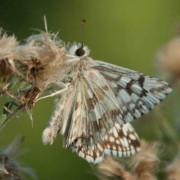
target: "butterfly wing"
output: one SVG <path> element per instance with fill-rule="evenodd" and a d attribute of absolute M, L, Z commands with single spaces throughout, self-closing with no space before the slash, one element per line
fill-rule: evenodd
<path fill-rule="evenodd" d="M 128 69 L 107 63 L 99 61 L 95 61 L 91 60 L 93 61 L 89 61 L 89 65 L 100 72 L 106 80 L 109 85 L 113 91 L 117 99 L 120 110 L 122 114 L 122 119 L 127 122 L 130 122 L 141 117 L 143 115 L 148 113 L 154 106 L 158 104 L 167 97 L 167 96 L 172 90 L 167 83 L 156 78 L 152 78 L 139 72 Z"/>
<path fill-rule="evenodd" d="M 67 89 L 62 95 L 62 96 L 57 98 L 56 101 L 53 113 L 52 114 L 47 127 L 46 128 L 43 132 L 42 139 L 44 144 L 53 144 L 54 140 L 59 132 L 61 131 L 64 135 L 66 133 L 70 122 L 71 122 L 71 116 L 73 108 L 75 103 L 76 87 L 75 87 L 72 85 L 67 88 Z"/>
<path fill-rule="evenodd" d="M 128 123 L 138 118 L 147 113 L 157 104 L 162 100 L 172 91 L 168 84 L 155 78 L 151 78 L 135 71 L 124 68 L 114 65 L 98 61 L 88 60 L 84 69 L 78 77 L 68 89 L 64 97 L 55 108 L 56 114 L 59 108 L 59 115 L 53 116 L 52 120 L 57 123 L 58 129 L 64 137 L 64 143 L 65 147 L 72 149 L 77 152 L 79 156 L 81 156 L 90 162 L 100 162 L 105 154 L 111 154 L 115 156 L 127 156 L 137 151 L 138 151 L 140 145 L 137 136 Z M 54 124 L 50 122 L 49 125 Z M 55 117 L 56 117 L 57 116 L 58 122 Z"/>
<path fill-rule="evenodd" d="M 82 146 L 81 142 L 77 141 L 73 149 L 79 156 L 92 163 L 100 163 L 103 159 L 105 154 L 106 155 L 111 155 L 115 157 L 129 157 L 129 156 L 134 154 L 139 151 L 140 151 L 140 144 L 139 139 L 132 126 L 128 123 L 124 124 L 125 125 L 120 125 L 116 123 L 114 127 L 105 135 L 102 141 L 94 145 L 92 145 Z"/>
<path fill-rule="evenodd" d="M 120 113 L 118 103 L 110 87 L 106 81 L 103 77 L 98 71 L 93 69 L 94 70 L 88 70 L 84 71 L 82 75 L 76 82 L 77 91 L 76 89 L 77 94 L 75 98 L 75 103 L 72 110 L 70 123 L 68 128 L 65 128 L 69 131 L 65 136 L 65 141 L 66 147 L 70 147 L 75 145 L 76 141 L 80 142 L 85 145 L 90 145 L 95 144 L 103 139 L 103 138 L 112 127 L 114 127 L 115 122 L 118 122 L 120 124 L 124 124 L 122 117 Z M 64 134 L 65 131 L 61 133 Z"/>

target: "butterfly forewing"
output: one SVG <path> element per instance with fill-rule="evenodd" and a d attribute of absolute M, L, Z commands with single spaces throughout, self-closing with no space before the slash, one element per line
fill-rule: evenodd
<path fill-rule="evenodd" d="M 117 101 L 111 89 L 104 78 L 98 71 L 94 70 L 85 71 L 82 78 L 80 77 L 76 83 L 75 87 L 77 87 L 76 95 L 74 101 L 74 105 L 71 111 L 67 111 L 71 114 L 71 119 L 69 120 L 69 124 L 68 128 L 66 128 L 68 132 L 65 137 L 66 145 L 68 148 L 76 142 L 76 141 L 81 139 L 82 143 L 86 145 L 88 144 L 90 145 L 95 144 L 103 139 L 103 138 L 109 131 L 114 125 L 116 121 L 120 124 L 124 123 L 122 119 Z M 64 106 L 67 107 L 67 105 Z M 63 131 L 62 132 L 63 135 Z"/>
<path fill-rule="evenodd" d="M 136 71 L 131 70 L 121 67 L 107 63 L 99 61 L 90 61 L 90 66 L 91 66 L 99 71 L 103 76 L 104 77 L 114 93 L 116 97 L 118 102 L 119 108 L 122 114 L 122 119 L 127 122 L 130 122 L 141 117 L 143 115 L 149 112 L 155 105 L 159 104 L 162 100 L 166 98 L 167 96 L 172 90 L 167 83 L 156 78 L 152 78 Z"/>

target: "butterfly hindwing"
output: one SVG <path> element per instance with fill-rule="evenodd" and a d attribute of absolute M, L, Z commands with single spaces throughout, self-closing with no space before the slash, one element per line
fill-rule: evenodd
<path fill-rule="evenodd" d="M 92 163 L 98 163 L 102 161 L 104 157 L 104 155 L 111 155 L 115 157 L 128 157 L 131 155 L 135 154 L 136 152 L 140 151 L 140 144 L 139 139 L 137 135 L 132 127 L 129 123 L 123 124 L 125 125 L 120 125 L 116 123 L 114 127 L 105 135 L 102 141 L 96 144 L 92 145 L 82 146 L 82 144 L 81 143 L 77 141 L 74 147 L 74 151 L 81 157 Z"/>

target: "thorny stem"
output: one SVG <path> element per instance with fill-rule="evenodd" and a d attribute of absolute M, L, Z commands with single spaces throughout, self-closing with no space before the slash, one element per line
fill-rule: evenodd
<path fill-rule="evenodd" d="M 24 107 L 24 105 L 20 105 L 15 109 L 17 110 L 13 111 L 13 113 L 8 116 L 2 124 L 0 124 L 0 129 L 1 131 L 2 127 L 6 126 L 5 125 L 9 120 L 10 119 L 18 112 L 20 112 L 18 111 Z"/>
<path fill-rule="evenodd" d="M 21 101 L 19 99 L 18 99 L 12 94 L 8 91 L 6 89 L 5 93 L 10 97 L 17 101 Z M 22 103 L 23 102 L 21 102 L 21 103 Z"/>

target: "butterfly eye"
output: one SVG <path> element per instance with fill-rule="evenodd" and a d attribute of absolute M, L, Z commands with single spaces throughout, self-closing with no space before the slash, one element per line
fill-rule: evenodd
<path fill-rule="evenodd" d="M 82 56 L 86 53 L 85 52 L 83 48 L 83 46 L 82 46 L 76 50 L 75 53 L 77 56 Z"/>

